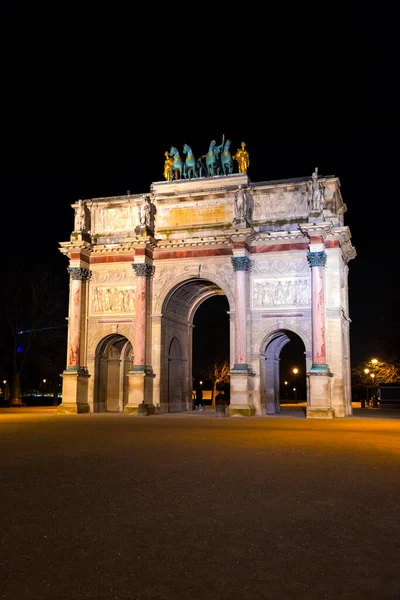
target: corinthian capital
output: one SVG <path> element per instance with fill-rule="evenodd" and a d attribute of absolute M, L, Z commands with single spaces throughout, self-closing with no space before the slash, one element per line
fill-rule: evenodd
<path fill-rule="evenodd" d="M 307 256 L 309 263 L 311 267 L 322 267 L 326 265 L 326 262 L 327 256 L 325 251 L 321 251 L 317 252 L 308 252 Z"/>
<path fill-rule="evenodd" d="M 235 271 L 246 271 L 246 272 L 250 271 L 251 267 L 251 262 L 249 258 L 245 256 L 242 256 L 238 257 L 232 257 L 231 259 L 234 270 Z"/>
<path fill-rule="evenodd" d="M 149 277 L 153 275 L 155 270 L 155 267 L 144 263 L 141 263 L 137 264 L 132 264 L 133 270 L 134 270 L 137 277 Z"/>
<path fill-rule="evenodd" d="M 91 275 L 91 272 L 87 269 L 80 267 L 68 267 L 67 270 L 68 272 L 71 276 L 73 280 L 79 280 L 81 281 L 89 279 Z"/>

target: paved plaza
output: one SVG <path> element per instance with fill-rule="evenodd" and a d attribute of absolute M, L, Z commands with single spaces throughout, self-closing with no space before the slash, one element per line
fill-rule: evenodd
<path fill-rule="evenodd" d="M 400 600 L 400 411 L 355 409 L 353 417 L 330 420 L 305 420 L 302 408 L 293 406 L 274 416 L 217 418 L 213 412 L 141 416 L 119 414 L 59 415 L 54 408 L 0 409 L 1 568 L 0 598 L 8 600 L 86 599 L 101 600 L 258 600 L 338 600 Z"/>

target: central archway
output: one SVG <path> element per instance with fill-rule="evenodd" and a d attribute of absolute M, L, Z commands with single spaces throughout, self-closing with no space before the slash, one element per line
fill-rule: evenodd
<path fill-rule="evenodd" d="M 225 296 L 224 291 L 215 283 L 207 279 L 196 278 L 180 282 L 173 287 L 166 296 L 162 305 L 161 330 L 160 396 L 160 406 L 161 412 L 170 412 L 187 411 L 192 409 L 192 398 L 193 376 L 192 370 L 193 360 L 193 326 L 194 316 L 200 305 L 210 298 L 217 295 Z"/>

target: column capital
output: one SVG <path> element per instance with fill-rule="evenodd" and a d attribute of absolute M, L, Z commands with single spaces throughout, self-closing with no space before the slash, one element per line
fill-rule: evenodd
<path fill-rule="evenodd" d="M 137 277 L 149 277 L 153 275 L 155 271 L 155 267 L 151 265 L 149 265 L 145 263 L 140 263 L 136 264 L 132 264 L 133 270 L 134 270 Z"/>
<path fill-rule="evenodd" d="M 246 256 L 239 256 L 235 257 L 231 257 L 231 261 L 234 269 L 234 271 L 244 271 L 249 272 L 251 268 L 251 260 Z"/>
<path fill-rule="evenodd" d="M 71 275 L 73 280 L 79 280 L 81 281 L 89 279 L 91 276 L 91 271 L 85 268 L 79 267 L 67 267 L 67 272 Z"/>
<path fill-rule="evenodd" d="M 325 251 L 320 251 L 318 252 L 308 252 L 307 254 L 307 258 L 311 267 L 324 267 L 326 264 L 327 255 Z"/>

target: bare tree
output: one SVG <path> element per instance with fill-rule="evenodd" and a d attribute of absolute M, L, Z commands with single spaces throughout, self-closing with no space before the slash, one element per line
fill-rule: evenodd
<path fill-rule="evenodd" d="M 218 386 L 222 383 L 228 383 L 230 378 L 229 375 L 230 370 L 229 363 L 226 361 L 219 362 L 217 361 L 208 368 L 206 376 L 207 379 L 211 381 L 213 386 L 212 393 L 212 406 L 215 406 L 216 390 Z"/>
<path fill-rule="evenodd" d="M 362 364 L 358 365 L 352 369 L 352 377 L 355 384 L 360 384 L 364 385 L 367 384 L 371 385 L 371 374 L 374 380 L 374 385 L 379 385 L 382 383 L 400 383 L 400 363 L 392 362 L 380 361 L 374 358 L 374 361 L 370 360 Z"/>
<path fill-rule="evenodd" d="M 49 330 L 60 326 L 62 308 L 64 304 L 62 300 L 63 287 L 59 282 L 57 277 L 48 269 L 37 266 L 32 269 L 23 265 L 19 264 L 13 266 L 3 274 L 0 298 L 1 311 L 4 316 L 2 327 L 3 331 L 2 342 L 0 350 L 3 356 L 4 363 L 8 363 L 8 371 L 10 379 L 10 404 L 20 405 L 22 401 L 21 386 L 21 375 L 29 367 L 33 370 L 37 365 L 39 356 L 33 357 L 34 349 L 39 349 L 38 338 L 43 330 Z M 50 339 L 45 351 L 50 355 L 55 352 Z"/>

